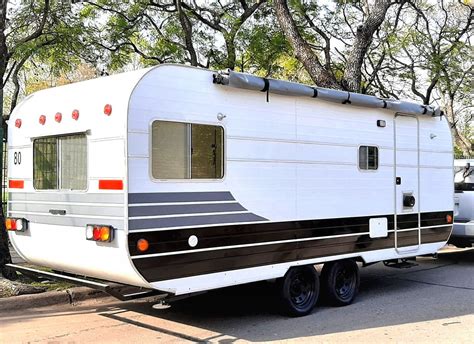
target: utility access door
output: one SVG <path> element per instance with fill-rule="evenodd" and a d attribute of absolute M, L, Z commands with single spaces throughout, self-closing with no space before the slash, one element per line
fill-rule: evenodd
<path fill-rule="evenodd" d="M 418 117 L 396 114 L 394 121 L 394 200 L 395 205 L 394 216 L 394 241 L 395 249 L 400 253 L 415 252 L 419 249 L 421 241 L 420 224 L 420 142 L 419 138 L 420 132 L 420 126 Z"/>

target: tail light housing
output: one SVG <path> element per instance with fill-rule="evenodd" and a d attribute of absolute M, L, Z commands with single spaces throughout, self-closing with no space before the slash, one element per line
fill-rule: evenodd
<path fill-rule="evenodd" d="M 110 242 L 113 240 L 114 236 L 114 230 L 112 226 L 104 225 L 98 225 L 90 224 L 86 226 L 86 239 L 89 240 L 99 242 Z"/>
<path fill-rule="evenodd" d="M 22 218 L 6 218 L 5 223 L 6 229 L 9 231 L 23 232 L 27 230 L 28 226 L 28 222 L 26 219 Z"/>

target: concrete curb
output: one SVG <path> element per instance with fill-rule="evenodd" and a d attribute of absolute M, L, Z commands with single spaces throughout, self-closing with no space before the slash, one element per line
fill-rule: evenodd
<path fill-rule="evenodd" d="M 34 308 L 60 304 L 73 304 L 76 302 L 96 298 L 101 298 L 109 296 L 109 295 L 103 292 L 85 287 L 80 287 L 76 288 L 73 288 L 61 291 L 51 291 L 38 294 L 32 294 L 8 297 L 0 299 L 0 312 L 4 310 Z"/>

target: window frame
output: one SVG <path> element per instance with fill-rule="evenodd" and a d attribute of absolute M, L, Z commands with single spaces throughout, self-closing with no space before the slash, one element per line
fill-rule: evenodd
<path fill-rule="evenodd" d="M 148 128 L 148 141 L 149 145 L 148 150 L 148 172 L 150 180 L 156 183 L 202 183 L 200 182 L 209 183 L 221 183 L 226 180 L 227 170 L 227 151 L 226 147 L 227 143 L 227 134 L 226 127 L 221 123 L 197 121 L 187 121 L 175 119 L 153 117 L 149 123 Z M 192 124 L 201 125 L 205 125 L 219 127 L 222 129 L 222 178 L 197 178 L 175 179 L 160 179 L 153 176 L 152 164 L 153 152 L 153 142 L 152 138 L 153 130 L 153 123 L 157 121 L 164 122 L 170 122 L 194 125 Z M 189 169 L 192 169 L 191 164 Z"/>
<path fill-rule="evenodd" d="M 372 144 L 362 144 L 357 147 L 357 167 L 360 172 L 369 172 L 374 173 L 378 171 L 380 166 L 380 148 L 378 145 Z M 373 169 L 368 169 L 370 168 L 364 169 L 363 170 L 360 166 L 360 148 L 363 147 L 373 147 L 377 149 L 377 168 Z"/>
<path fill-rule="evenodd" d="M 86 132 L 79 132 L 67 133 L 55 135 L 42 136 L 36 137 L 31 138 L 32 142 L 32 181 L 33 189 L 37 192 L 51 192 L 74 193 L 87 193 L 89 190 L 89 142 L 88 138 L 89 132 L 85 131 Z M 37 189 L 35 186 L 35 175 L 34 162 L 35 154 L 34 147 L 35 141 L 39 139 L 54 138 L 58 139 L 62 137 L 73 136 L 77 136 L 82 135 L 85 139 L 86 149 L 86 184 L 85 189 L 60 189 L 59 186 L 61 185 L 60 176 L 61 167 L 60 154 L 60 144 L 57 145 L 57 162 L 56 166 L 57 170 L 57 180 L 58 188 L 54 189 Z"/>

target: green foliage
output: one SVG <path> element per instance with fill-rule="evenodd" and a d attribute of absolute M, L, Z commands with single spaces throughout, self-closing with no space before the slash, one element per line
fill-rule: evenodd
<path fill-rule="evenodd" d="M 161 63 L 191 63 L 194 51 L 197 66 L 214 69 L 233 68 L 267 77 L 280 78 L 307 83 L 311 80 L 284 35 L 275 17 L 271 1 L 180 1 L 180 12 L 176 2 L 134 0 L 122 1 L 108 0 L 86 1 L 82 4 L 67 6 L 62 1 L 53 1 L 43 34 L 26 43 L 21 40 L 30 34 L 40 23 L 45 0 L 20 2 L 10 8 L 8 44 L 11 54 L 9 67 L 26 58 L 22 76 L 39 87 L 52 84 L 49 80 L 59 80 L 66 75 L 72 75 L 79 65 L 89 64 L 95 70 L 111 73 L 126 69 L 151 66 Z M 472 26 L 462 34 L 468 20 L 472 20 L 469 6 L 454 0 L 393 2 L 384 22 L 374 36 L 362 69 L 362 91 L 380 96 L 409 98 L 448 106 L 442 101 L 452 98 L 453 121 L 463 136 L 472 141 L 473 78 L 472 65 L 473 48 L 471 44 Z M 316 56 L 337 81 L 343 80 L 346 67 L 346 57 L 352 46 L 357 29 L 367 16 L 369 3 L 362 1 L 316 1 L 290 0 L 288 4 L 301 36 L 309 43 Z M 33 88 L 22 86 L 23 93 Z"/>

